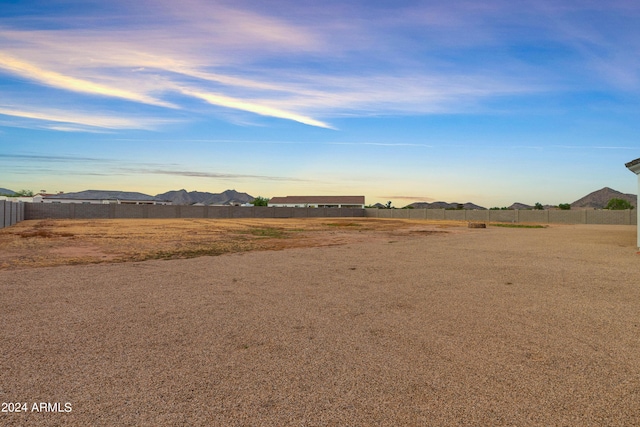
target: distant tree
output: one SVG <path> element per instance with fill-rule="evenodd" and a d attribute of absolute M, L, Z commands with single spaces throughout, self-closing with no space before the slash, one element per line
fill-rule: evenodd
<path fill-rule="evenodd" d="M 10 196 L 14 197 L 33 197 L 34 195 L 33 191 L 29 190 L 23 190 L 25 189 L 14 192 L 16 193 Z"/>
<path fill-rule="evenodd" d="M 268 206 L 269 198 L 259 196 L 255 198 L 254 199 L 251 203 L 255 206 Z"/>
<path fill-rule="evenodd" d="M 558 207 L 561 210 L 569 210 L 571 209 L 571 205 L 569 203 L 565 203 L 563 204 L 559 204 Z"/>
<path fill-rule="evenodd" d="M 544 208 L 542 204 L 538 202 L 536 202 L 533 209 L 536 210 L 543 210 Z"/>
<path fill-rule="evenodd" d="M 392 207 L 392 202 L 390 201 L 388 201 L 385 206 L 386 209 L 391 209 Z"/>
<path fill-rule="evenodd" d="M 622 199 L 617 198 L 613 198 L 611 199 L 610 199 L 605 208 L 605 209 L 616 210 L 620 210 L 633 209 L 634 207 L 629 201 Z"/>
<path fill-rule="evenodd" d="M 488 210 L 511 210 L 507 207 L 493 207 Z"/>

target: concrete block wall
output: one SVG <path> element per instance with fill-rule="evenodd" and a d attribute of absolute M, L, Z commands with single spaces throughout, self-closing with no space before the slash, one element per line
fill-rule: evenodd
<path fill-rule="evenodd" d="M 255 218 L 269 218 L 273 217 L 273 213 L 272 208 L 271 208 L 264 206 L 257 206 L 253 208 L 253 214 Z"/>
<path fill-rule="evenodd" d="M 612 224 L 617 225 L 630 224 L 632 219 L 636 216 L 630 210 L 618 211 L 595 210 L 591 211 L 586 211 L 586 224 Z"/>
<path fill-rule="evenodd" d="M 358 217 L 441 220 L 528 223 L 605 224 L 637 225 L 637 216 L 634 211 L 584 210 L 456 210 L 434 209 L 371 209 L 264 207 L 208 206 L 116 205 L 75 204 L 21 203 L 2 201 L 0 212 L 0 225 L 12 224 L 22 219 L 65 219 L 148 218 L 245 218 Z"/>
<path fill-rule="evenodd" d="M 428 220 L 445 220 L 445 214 L 447 212 L 443 209 L 425 209 L 426 211 L 426 216 Z"/>
<path fill-rule="evenodd" d="M 229 207 L 230 208 L 229 210 L 232 218 L 253 218 L 254 216 L 254 208 L 256 207 Z"/>
<path fill-rule="evenodd" d="M 479 221 L 514 223 L 543 223 L 576 224 L 600 224 L 623 225 L 637 225 L 638 220 L 635 211 L 628 210 L 624 211 L 593 210 L 464 210 L 427 209 L 364 209 L 364 216 L 375 218 L 390 218 L 444 220 Z"/>
<path fill-rule="evenodd" d="M 487 210 L 469 210 L 464 212 L 466 212 L 466 220 L 471 221 L 485 222 L 489 221 L 491 211 Z"/>
<path fill-rule="evenodd" d="M 145 209 L 144 210 L 145 205 L 129 205 L 123 204 L 119 205 L 114 203 L 114 213 L 113 218 L 143 218 Z"/>
<path fill-rule="evenodd" d="M 205 206 L 179 206 L 179 213 L 181 218 L 206 218 L 206 213 Z"/>
<path fill-rule="evenodd" d="M 25 215 L 25 203 L 21 202 L 16 202 L 8 200 L 0 200 L 0 228 L 8 227 L 13 225 L 23 220 Z"/>
<path fill-rule="evenodd" d="M 551 223 L 580 224 L 587 224 L 587 210 L 561 210 L 559 211 L 548 211 L 549 213 L 548 222 Z"/>
<path fill-rule="evenodd" d="M 528 223 L 528 222 L 537 223 L 549 223 L 549 210 L 518 210 L 516 211 L 517 218 L 515 222 Z"/>
<path fill-rule="evenodd" d="M 315 218 L 321 217 L 325 217 L 326 208 L 316 208 L 318 209 L 310 208 L 304 208 L 306 212 L 307 217 L 317 217 Z"/>
<path fill-rule="evenodd" d="M 149 206 L 145 206 L 147 214 L 147 218 L 166 219 L 175 218 L 178 213 L 174 206 L 153 205 Z M 171 209 L 164 209 L 169 208 Z"/>
<path fill-rule="evenodd" d="M 364 209 L 338 208 L 301 208 L 279 207 L 251 207 L 229 206 L 136 205 L 120 204 L 73 204 L 25 203 L 26 207 L 25 218 L 30 219 L 96 219 L 119 218 L 163 218 L 167 219 L 176 218 L 281 218 L 304 217 L 364 217 Z"/>
<path fill-rule="evenodd" d="M 82 218 L 86 218 L 103 219 L 112 218 L 111 211 L 115 209 L 115 205 L 82 204 L 77 204 L 75 205 L 70 205 L 68 208 L 71 214 L 75 217 Z M 55 205 L 60 207 L 61 205 Z"/>

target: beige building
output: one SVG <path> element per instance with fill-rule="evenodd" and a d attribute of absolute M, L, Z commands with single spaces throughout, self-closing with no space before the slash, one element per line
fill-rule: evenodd
<path fill-rule="evenodd" d="M 269 200 L 268 205 L 270 207 L 308 207 L 317 208 L 321 207 L 338 208 L 364 208 L 365 204 L 365 196 L 287 196 L 283 197 L 274 197 Z"/>
<path fill-rule="evenodd" d="M 640 249 L 640 157 L 630 162 L 625 165 L 626 167 L 637 175 L 638 179 L 638 206 L 637 210 L 638 220 L 637 244 Z"/>

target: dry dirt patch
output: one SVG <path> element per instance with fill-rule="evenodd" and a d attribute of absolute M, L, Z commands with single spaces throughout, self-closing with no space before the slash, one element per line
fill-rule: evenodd
<path fill-rule="evenodd" d="M 136 261 L 160 259 L 191 258 L 201 256 L 257 250 L 275 250 L 300 247 L 340 245 L 352 242 L 452 232 L 465 226 L 465 222 L 386 219 L 345 218 L 287 218 L 283 219 L 120 219 L 98 220 L 38 220 L 26 221 L 0 231 L 0 269 L 10 269 L 75 264 Z"/>
<path fill-rule="evenodd" d="M 249 425 L 272 426 L 305 425 L 397 426 L 499 425 L 640 426 L 640 322 L 640 258 L 636 254 L 636 226 L 551 226 L 544 229 L 443 227 L 421 221 L 346 219 L 229 221 L 228 228 L 215 228 L 226 222 L 177 220 L 148 222 L 131 220 L 103 222 L 32 222 L 0 231 L 0 253 L 11 258 L 19 250 L 34 256 L 78 256 L 74 248 L 92 247 L 105 253 L 157 254 L 158 244 L 175 257 L 188 256 L 175 243 L 195 242 L 203 234 L 209 243 L 237 237 L 244 244 L 277 249 L 289 244 L 338 246 L 231 254 L 227 256 L 134 263 L 82 265 L 0 272 L 0 293 L 4 301 L 0 310 L 2 377 L 0 392 L 3 402 L 68 402 L 74 407 L 71 413 L 0 413 L 0 425 L 149 426 L 179 425 L 230 426 Z"/>

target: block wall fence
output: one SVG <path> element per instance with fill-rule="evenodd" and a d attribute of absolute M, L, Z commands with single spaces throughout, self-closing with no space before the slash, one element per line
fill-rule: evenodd
<path fill-rule="evenodd" d="M 137 205 L 113 204 L 106 205 L 90 204 L 76 204 L 20 203 L 23 209 L 20 219 L 77 219 L 140 218 L 252 218 L 359 217 L 384 218 L 446 220 L 524 223 L 597 224 L 626 225 L 637 225 L 638 218 L 634 211 L 584 210 L 466 210 L 424 209 L 363 209 L 341 208 L 302 208 L 280 207 L 243 207 L 235 206 Z"/>
<path fill-rule="evenodd" d="M 5 200 L 0 200 L 0 228 L 8 227 L 17 223 L 24 220 L 25 212 L 25 203 L 20 202 L 16 202 Z"/>
<path fill-rule="evenodd" d="M 637 225 L 638 218 L 632 210 L 456 210 L 434 209 L 365 209 L 365 217 L 381 218 L 449 220 L 519 223 L 534 223 L 583 224 Z"/>
<path fill-rule="evenodd" d="M 25 219 L 96 219 L 149 218 L 267 218 L 328 217 L 364 217 L 364 209 L 340 208 L 308 208 L 219 206 L 158 205 L 94 204 L 74 204 L 26 203 Z"/>

